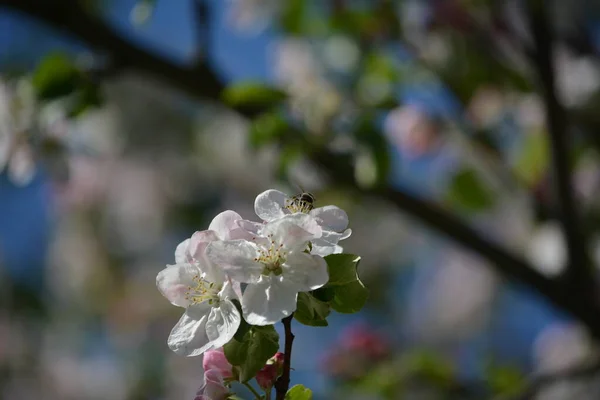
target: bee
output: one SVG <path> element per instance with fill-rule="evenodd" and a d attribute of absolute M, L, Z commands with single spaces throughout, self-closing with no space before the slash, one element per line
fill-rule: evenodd
<path fill-rule="evenodd" d="M 299 194 L 295 195 L 290 198 L 287 202 L 286 208 L 292 212 L 300 212 L 307 213 L 313 209 L 316 199 L 314 195 L 301 189 L 303 191 Z"/>

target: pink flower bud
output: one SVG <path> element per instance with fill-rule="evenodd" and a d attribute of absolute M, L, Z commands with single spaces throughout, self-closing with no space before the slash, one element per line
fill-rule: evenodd
<path fill-rule="evenodd" d="M 284 359 L 284 354 L 278 351 L 272 358 L 268 360 L 265 366 L 258 372 L 256 376 L 256 380 L 259 385 L 262 389 L 266 390 L 272 387 L 279 376 L 281 375 L 283 367 Z"/>
<path fill-rule="evenodd" d="M 214 370 L 218 371 L 220 375 L 224 378 L 230 378 L 233 376 L 232 369 L 232 365 L 228 362 L 224 353 L 223 348 L 218 348 L 220 349 L 210 350 L 204 353 L 203 363 L 203 367 L 204 371 Z"/>

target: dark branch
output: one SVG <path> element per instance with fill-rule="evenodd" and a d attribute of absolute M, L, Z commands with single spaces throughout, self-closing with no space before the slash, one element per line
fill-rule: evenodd
<path fill-rule="evenodd" d="M 100 51 L 104 51 L 109 57 L 125 66 L 149 73 L 193 96 L 217 100 L 224 85 L 209 66 L 205 63 L 193 68 L 179 66 L 124 39 L 100 19 L 87 13 L 73 0 L 59 0 L 39 2 L 38 0 L 0 0 L 0 4 L 25 13 L 37 18 L 46 23 L 74 36 Z M 535 289 L 558 308 L 570 314 L 585 324 L 596 338 L 600 340 L 600 308 L 587 298 L 577 296 L 577 292 L 571 292 L 557 282 L 549 279 L 540 274 L 528 263 L 484 237 L 478 232 L 466 225 L 462 221 L 433 205 L 406 193 L 389 188 L 376 190 L 363 191 L 363 193 L 380 197 L 387 200 L 419 221 L 438 232 L 449 236 L 452 240 L 470 250 L 477 252 L 491 264 L 499 274 Z M 338 182 L 347 186 L 354 190 L 358 190 L 349 163 L 336 155 L 321 149 L 313 155 L 314 160 L 325 167 Z M 252 111 L 245 111 L 244 116 L 253 117 Z"/>
<path fill-rule="evenodd" d="M 289 388 L 290 382 L 291 358 L 293 341 L 295 337 L 291 330 L 291 323 L 293 318 L 293 314 L 282 320 L 284 327 L 285 336 L 283 373 L 282 374 L 275 383 L 276 395 L 276 400 L 284 400 L 286 394 Z"/>
<path fill-rule="evenodd" d="M 533 61 L 534 67 L 538 74 L 546 111 L 546 121 L 550 138 L 555 191 L 561 222 L 568 245 L 569 265 L 565 277 L 571 290 L 582 295 L 592 301 L 595 286 L 590 263 L 586 251 L 586 244 L 581 229 L 571 178 L 571 149 L 568 137 L 568 127 L 567 112 L 557 97 L 552 52 L 553 35 L 548 24 L 547 10 L 549 5 L 540 0 L 529 0 L 529 7 L 528 14 L 535 45 L 533 52 Z"/>

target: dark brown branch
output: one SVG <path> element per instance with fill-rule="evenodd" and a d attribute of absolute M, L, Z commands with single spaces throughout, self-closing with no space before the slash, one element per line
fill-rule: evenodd
<path fill-rule="evenodd" d="M 193 96 L 217 100 L 224 85 L 207 64 L 202 64 L 193 69 L 177 65 L 159 56 L 155 55 L 124 39 L 99 18 L 89 15 L 73 0 L 48 0 L 41 2 L 34 0 L 0 0 L 0 4 L 27 14 L 76 37 L 92 47 L 105 52 L 110 57 L 125 66 L 149 73 Z M 489 262 L 499 274 L 535 289 L 558 308 L 570 314 L 587 326 L 594 337 L 600 340 L 600 309 L 595 303 L 572 292 L 558 283 L 541 275 L 527 262 L 486 238 L 457 218 L 430 203 L 403 192 L 389 188 L 362 192 L 385 199 L 422 223 L 438 232 L 449 236 L 452 240 L 470 250 L 478 253 Z M 322 149 L 313 154 L 313 158 L 327 169 L 338 183 L 344 184 L 354 190 L 358 190 L 352 173 L 352 168 L 348 161 Z M 249 117 L 253 117 L 253 112 L 247 111 L 243 113 Z"/>
<path fill-rule="evenodd" d="M 292 348 L 294 337 L 295 337 L 291 330 L 291 323 L 293 318 L 293 314 L 281 320 L 284 326 L 285 337 L 284 352 L 284 359 L 283 372 L 274 385 L 276 390 L 276 400 L 284 400 L 286 394 L 289 388 L 290 384 L 291 357 L 292 353 Z"/>
<path fill-rule="evenodd" d="M 569 266 L 565 274 L 566 280 L 573 291 L 582 295 L 592 301 L 595 286 L 590 264 L 586 250 L 586 243 L 581 229 L 573 187 L 571 180 L 571 148 L 568 138 L 568 123 L 566 110 L 557 97 L 552 52 L 553 36 L 549 26 L 547 12 L 548 4 L 540 0 L 528 0 L 529 4 L 528 14 L 535 47 L 533 51 L 533 60 L 534 67 L 538 74 L 546 112 L 546 121 L 549 134 L 552 153 L 553 180 L 560 218 L 568 246 Z"/>

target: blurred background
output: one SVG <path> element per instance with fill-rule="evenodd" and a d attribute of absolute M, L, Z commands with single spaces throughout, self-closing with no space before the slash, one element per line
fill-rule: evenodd
<path fill-rule="evenodd" d="M 182 312 L 163 298 L 155 287 L 156 274 L 174 259 L 174 246 L 197 230 L 205 230 L 214 215 L 230 208 L 252 220 L 254 196 L 272 187 L 293 195 L 302 188 L 315 194 L 318 205 L 336 204 L 348 212 L 353 235 L 343 243 L 346 252 L 362 256 L 359 272 L 371 294 L 366 308 L 354 315 L 331 314 L 328 328 L 303 326 L 296 321 L 292 381 L 312 388 L 316 399 L 600 399 L 596 345 L 585 324 L 556 307 L 533 286 L 513 281 L 502 266 L 473 251 L 468 241 L 437 233 L 434 221 L 425 226 L 415 210 L 390 200 L 390 193 L 405 193 L 454 216 L 458 226 L 468 225 L 495 246 L 527 263 L 525 267 L 550 280 L 562 275 L 570 256 L 560 212 L 564 199 L 554 189 L 550 133 L 565 136 L 569 144 L 559 148 L 572 165 L 570 196 L 574 196 L 591 277 L 600 265 L 600 139 L 600 68 L 600 2 L 589 0 L 554 1 L 518 0 L 45 0 L 0 0 L 0 399 L 191 399 L 202 382 L 202 358 L 179 358 L 166 347 L 167 336 Z M 566 297 L 581 294 L 572 287 Z"/>

